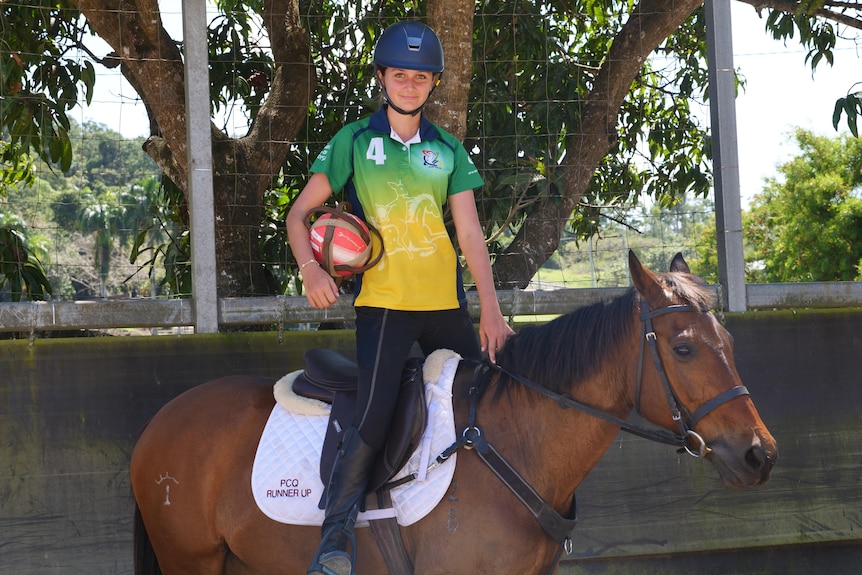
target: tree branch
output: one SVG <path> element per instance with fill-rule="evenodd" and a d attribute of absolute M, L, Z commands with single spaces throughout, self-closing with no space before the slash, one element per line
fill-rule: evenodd
<path fill-rule="evenodd" d="M 810 16 L 814 16 L 842 24 L 855 29 L 862 30 L 862 14 L 860 10 L 862 7 L 859 3 L 839 2 L 830 2 L 826 1 L 823 7 L 809 14 Z M 755 8 L 759 13 L 766 9 L 781 11 L 790 14 L 794 14 L 799 6 L 797 1 L 789 0 L 741 0 Z M 855 16 L 849 15 L 846 11 L 855 11 Z M 833 10 L 827 8 L 827 7 L 835 8 Z"/>
<path fill-rule="evenodd" d="M 560 202 L 547 202 L 527 217 L 513 241 L 497 259 L 495 269 L 498 285 L 502 289 L 525 288 L 529 280 L 552 252 L 558 247 L 562 231 L 573 211 L 582 198 L 597 167 L 616 143 L 616 122 L 620 108 L 644 62 L 660 43 L 678 28 L 702 2 L 701 0 L 646 0 L 635 6 L 629 19 L 615 38 L 608 55 L 595 78 L 594 85 L 585 99 L 579 128 L 569 137 L 562 176 L 564 195 Z"/>
<path fill-rule="evenodd" d="M 122 72 L 139 93 L 142 99 L 147 102 L 164 139 L 166 150 L 159 141 L 145 149 L 166 173 L 176 172 L 171 177 L 182 190 L 187 190 L 187 157 L 184 68 L 178 47 L 163 28 L 157 0 L 74 0 L 74 4 L 85 17 L 93 30 L 106 42 L 122 60 Z M 150 150 L 159 150 L 154 157 Z"/>
<path fill-rule="evenodd" d="M 259 174 L 276 174 L 289 150 L 289 145 L 307 116 L 308 109 L 316 84 L 316 73 L 311 63 L 308 37 L 300 22 L 298 2 L 294 0 L 267 0 L 264 4 L 264 24 L 271 42 L 275 64 L 275 72 L 267 99 L 261 107 L 247 135 L 242 140 L 243 146 L 251 146 L 263 142 L 267 143 L 251 161 Z"/>

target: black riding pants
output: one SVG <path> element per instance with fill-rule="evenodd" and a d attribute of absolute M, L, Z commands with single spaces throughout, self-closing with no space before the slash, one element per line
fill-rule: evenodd
<path fill-rule="evenodd" d="M 480 358 L 481 352 L 477 336 L 466 306 L 457 309 L 425 312 L 401 311 L 380 308 L 356 307 L 356 347 L 359 370 L 357 418 L 354 423 L 365 443 L 377 450 L 384 446 L 395 407 L 404 365 L 414 343 L 418 344 L 425 356 L 440 348 L 453 350 L 466 358 Z"/>

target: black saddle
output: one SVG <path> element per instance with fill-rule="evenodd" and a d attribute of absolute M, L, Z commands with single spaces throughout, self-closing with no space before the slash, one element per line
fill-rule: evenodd
<path fill-rule="evenodd" d="M 293 391 L 298 395 L 330 403 L 332 408 L 320 460 L 320 473 L 323 484 L 328 484 L 337 451 L 345 430 L 351 426 L 355 416 L 357 401 L 357 377 L 358 365 L 336 351 L 313 347 L 304 353 L 305 369 L 293 382 Z M 385 447 L 380 453 L 371 474 L 367 492 L 372 493 L 384 486 L 406 463 L 419 444 L 427 423 L 428 415 L 422 369 L 424 360 L 419 358 L 408 358 L 403 372 L 398 400 Z"/>

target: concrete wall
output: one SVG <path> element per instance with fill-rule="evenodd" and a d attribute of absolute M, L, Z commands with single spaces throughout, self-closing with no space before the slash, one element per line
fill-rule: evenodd
<path fill-rule="evenodd" d="M 862 311 L 755 313 L 727 316 L 727 326 L 735 337 L 738 368 L 767 424 L 778 440 L 781 456 L 769 485 L 749 490 L 725 490 L 709 464 L 676 454 L 672 448 L 622 434 L 578 492 L 580 519 L 573 556 L 562 565 L 560 573 L 783 573 L 855 573 L 862 562 L 862 473 L 862 387 Z M 131 574 L 131 501 L 127 473 L 128 459 L 139 429 L 166 401 L 190 387 L 224 374 L 247 373 L 276 377 L 300 367 L 302 351 L 309 347 L 331 347 L 352 355 L 351 332 L 290 332 L 196 336 L 127 337 L 0 342 L 0 573 L 33 574 L 62 573 Z"/>

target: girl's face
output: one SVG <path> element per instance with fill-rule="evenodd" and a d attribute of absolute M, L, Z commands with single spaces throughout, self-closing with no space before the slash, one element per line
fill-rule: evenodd
<path fill-rule="evenodd" d="M 379 78 L 385 88 L 389 100 L 397 107 L 407 111 L 412 111 L 421 107 L 426 101 L 437 82 L 435 74 L 425 71 L 409 70 L 393 68 L 386 68 L 384 72 L 378 71 Z"/>

